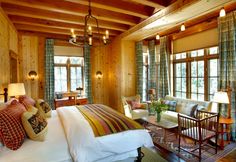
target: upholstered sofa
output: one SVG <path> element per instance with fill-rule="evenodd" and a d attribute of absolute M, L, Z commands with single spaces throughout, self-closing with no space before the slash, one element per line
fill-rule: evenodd
<path fill-rule="evenodd" d="M 147 117 L 148 115 L 148 107 L 147 103 L 140 103 L 140 104 L 142 108 L 133 109 L 131 103 L 128 103 L 132 101 L 136 101 L 140 102 L 140 97 L 141 99 L 140 95 L 135 95 L 137 96 L 133 96 L 125 97 L 123 96 L 121 97 L 125 115 L 126 116 L 135 120 L 135 119 L 139 119 L 143 117 Z"/>
<path fill-rule="evenodd" d="M 197 109 L 198 110 L 200 110 L 211 111 L 212 103 L 213 102 L 205 101 L 199 101 L 188 99 L 177 98 L 177 97 L 166 96 L 165 99 L 165 101 L 176 101 L 176 111 L 169 111 L 162 112 L 161 117 L 170 121 L 178 123 L 178 113 L 190 116 L 195 117 Z M 189 108 L 194 107 L 195 105 L 195 110 L 189 110 Z"/>

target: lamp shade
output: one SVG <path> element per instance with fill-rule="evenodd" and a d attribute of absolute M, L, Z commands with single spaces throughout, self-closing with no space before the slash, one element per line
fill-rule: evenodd
<path fill-rule="evenodd" d="M 8 95 L 11 96 L 18 96 L 25 95 L 25 90 L 24 83 L 12 83 L 8 85 Z"/>
<path fill-rule="evenodd" d="M 150 94 L 154 95 L 155 93 L 155 89 L 149 89 L 148 92 L 148 94 Z"/>
<path fill-rule="evenodd" d="M 229 100 L 227 92 L 224 92 L 220 91 L 215 93 L 213 98 L 213 102 L 227 104 L 229 104 Z"/>

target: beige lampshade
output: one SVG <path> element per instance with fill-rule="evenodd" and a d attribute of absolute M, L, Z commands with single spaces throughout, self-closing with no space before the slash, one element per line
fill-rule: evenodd
<path fill-rule="evenodd" d="M 149 89 L 148 92 L 148 94 L 150 94 L 154 95 L 155 93 L 155 89 Z"/>
<path fill-rule="evenodd" d="M 229 100 L 227 92 L 224 92 L 220 91 L 215 93 L 213 98 L 213 102 L 227 104 L 229 104 Z"/>
<path fill-rule="evenodd" d="M 8 86 L 8 96 L 18 96 L 25 95 L 25 90 L 24 83 L 10 83 Z"/>

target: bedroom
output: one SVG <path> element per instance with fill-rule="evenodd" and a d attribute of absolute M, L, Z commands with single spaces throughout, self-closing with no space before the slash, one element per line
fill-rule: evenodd
<path fill-rule="evenodd" d="M 187 1 L 181 0 L 171 0 L 167 1 L 161 0 L 141 0 L 123 1 L 119 2 L 113 1 L 106 2 L 99 0 L 91 0 L 91 7 L 92 13 L 98 20 L 99 26 L 104 34 L 108 28 L 111 42 L 104 46 L 100 47 L 92 46 L 90 56 L 90 86 L 89 98 L 86 96 L 87 100 L 91 100 L 95 103 L 100 103 L 108 106 L 124 114 L 124 108 L 122 104 L 121 96 L 134 96 L 139 88 L 136 69 L 136 43 L 143 40 L 143 49 L 147 49 L 148 41 L 155 40 L 156 48 L 160 47 L 160 40 L 156 40 L 156 35 L 159 34 L 161 38 L 165 36 L 170 36 L 172 44 L 171 54 L 178 54 L 187 51 L 193 51 L 197 49 L 205 49 L 219 45 L 218 39 L 217 18 L 222 7 L 224 7 L 227 14 L 235 10 L 235 0 L 191 0 Z M 3 89 L 7 87 L 9 83 L 19 82 L 24 84 L 26 95 L 36 99 L 40 98 L 45 99 L 45 89 L 49 83 L 47 80 L 48 75 L 45 74 L 45 50 L 46 39 L 50 38 L 54 39 L 54 54 L 58 56 L 83 56 L 83 48 L 67 43 L 71 37 L 71 29 L 73 28 L 78 36 L 83 36 L 84 32 L 84 17 L 88 12 L 88 1 L 66 0 L 62 0 L 54 2 L 46 0 L 40 1 L 23 0 L 19 1 L 15 0 L 0 0 L 1 4 L 1 12 L 0 16 L 1 24 L 0 45 L 1 49 L 0 60 L 0 78 L 1 93 L 3 93 Z M 66 83 L 61 82 L 59 90 L 64 91 L 81 86 L 83 88 L 82 95 L 86 95 L 87 78 L 86 72 L 81 72 L 80 76 L 81 80 L 79 84 L 73 85 L 69 78 L 65 75 Z M 170 95 L 176 96 L 176 77 L 170 75 Z M 204 87 L 204 99 L 209 101 L 213 94 L 208 92 L 209 85 Z M 197 100 L 200 95 L 191 93 L 190 81 L 187 81 L 187 98 L 191 98 L 191 94 L 195 95 Z M 149 87 L 145 85 L 139 91 L 145 101 L 148 95 L 145 87 Z M 29 71 L 35 71 L 38 75 L 32 81 L 29 77 Z M 83 58 L 81 63 L 76 67 L 85 71 L 85 58 Z M 186 30 L 181 33 L 180 26 L 184 23 Z M 232 118 L 235 118 L 235 107 L 231 109 Z M 173 65 L 177 66 L 181 59 L 173 61 Z M 174 67 L 170 67 L 170 72 L 173 74 Z M 97 72 L 101 72 L 101 77 L 97 76 Z M 185 91 L 182 88 L 180 96 Z M 194 61 L 199 62 L 198 57 Z M 143 81 L 148 79 L 143 77 Z M 92 43 L 96 44 L 96 40 Z"/>

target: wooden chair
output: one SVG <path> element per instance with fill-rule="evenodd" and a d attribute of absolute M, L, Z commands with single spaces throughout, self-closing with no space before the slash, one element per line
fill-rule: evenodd
<path fill-rule="evenodd" d="M 181 149 L 185 151 L 198 157 L 200 162 L 201 160 L 201 147 L 203 146 L 204 142 L 206 142 L 212 138 L 215 137 L 215 142 L 218 138 L 218 130 L 219 118 L 219 114 L 217 113 L 208 112 L 204 111 L 197 111 L 197 118 L 193 118 L 185 115 L 178 114 L 178 125 L 179 145 L 179 153 Z M 198 142 L 198 147 L 190 151 L 183 149 L 180 145 L 181 137 L 185 137 L 191 139 L 195 142 L 195 146 Z M 217 142 L 216 142 L 215 147 L 215 152 L 217 155 Z M 198 155 L 193 152 L 199 149 L 199 153 Z"/>

